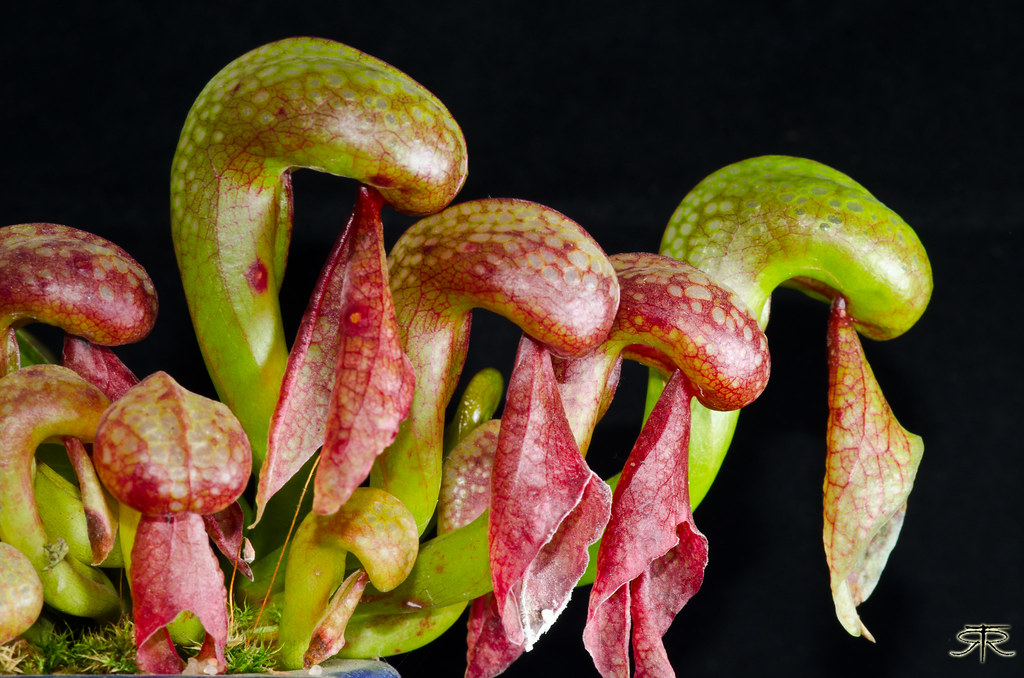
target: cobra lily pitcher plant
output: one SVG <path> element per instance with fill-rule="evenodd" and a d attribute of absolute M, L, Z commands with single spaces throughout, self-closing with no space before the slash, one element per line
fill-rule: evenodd
<path fill-rule="evenodd" d="M 333 657 L 381 658 L 417 649 L 465 619 L 467 676 L 499 675 L 553 625 L 573 594 L 590 596 L 582 640 L 600 676 L 674 676 L 661 636 L 701 585 L 710 549 L 693 512 L 717 477 L 742 409 L 762 394 L 771 373 L 766 330 L 772 291 L 784 284 L 830 304 L 823 539 L 838 623 L 850 634 L 871 637 L 856 608 L 870 595 L 897 540 L 924 445 L 893 417 L 858 338 L 893 339 L 913 326 L 929 301 L 933 282 L 926 252 L 911 228 L 852 178 L 811 160 L 773 155 L 743 160 L 714 172 L 689 192 L 669 220 L 658 250 L 656 229 L 631 252 L 606 254 L 584 227 L 552 208 L 516 197 L 455 201 L 467 175 L 467 148 L 459 126 L 439 99 L 399 70 L 351 47 L 324 39 L 291 38 L 260 47 L 228 64 L 202 90 L 186 117 L 171 168 L 170 232 L 195 333 L 218 400 L 187 391 L 164 371 L 138 378 L 112 347 L 145 339 L 157 315 L 156 289 L 144 269 L 118 245 L 70 226 L 38 222 L 0 227 L 0 641 L 38 646 L 62 619 L 89 629 L 131 620 L 134 667 L 145 673 L 231 672 L 237 609 L 258 610 L 251 641 L 268 648 L 266 669 L 310 669 Z M 279 298 L 292 235 L 292 174 L 303 167 L 347 178 L 355 206 L 330 249 L 297 330 L 285 330 Z M 600 478 L 585 458 L 597 425 L 614 397 L 623 359 L 649 367 L 648 402 L 633 403 L 642 429 L 619 475 Z M 461 381 L 477 307 L 503 316 L 523 330 L 510 376 L 489 368 Z M 383 219 L 388 209 L 417 217 L 389 251 L 383 242 Z M 66 338 L 54 356 L 24 327 L 33 321 L 60 327 Z"/>

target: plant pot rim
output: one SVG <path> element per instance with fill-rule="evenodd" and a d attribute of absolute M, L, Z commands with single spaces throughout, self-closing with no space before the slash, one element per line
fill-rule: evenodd
<path fill-rule="evenodd" d="M 306 676 L 328 678 L 400 678 L 398 671 L 391 665 L 381 660 L 367 659 L 330 659 L 311 669 L 306 669 L 287 671 L 271 671 L 260 673 L 227 674 L 237 678 L 276 676 Z M 24 678 L 46 675 L 58 675 L 62 678 L 70 678 L 77 676 L 96 675 L 94 674 L 22 674 Z M 156 674 L 118 674 L 127 678 L 155 677 Z"/>

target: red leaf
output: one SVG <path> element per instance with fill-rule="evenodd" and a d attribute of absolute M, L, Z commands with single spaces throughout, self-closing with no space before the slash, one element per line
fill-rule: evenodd
<path fill-rule="evenodd" d="M 707 539 L 693 526 L 692 522 L 678 528 L 679 544 L 662 557 L 652 561 L 648 570 L 630 583 L 632 621 L 633 625 L 632 642 L 636 676 L 674 676 L 662 639 L 678 612 L 700 588 L 707 561 Z"/>
<path fill-rule="evenodd" d="M 348 269 L 344 288 L 338 360 L 336 365 L 325 439 L 316 476 L 313 510 L 322 514 L 334 513 L 367 477 L 375 459 L 396 437 L 401 422 L 408 415 L 412 400 L 415 380 L 411 363 L 402 348 L 393 302 L 388 282 L 388 273 L 378 206 L 375 222 L 357 220 L 352 243 L 352 256 Z"/>
<path fill-rule="evenodd" d="M 588 563 L 587 547 L 598 539 L 608 519 L 611 499 L 609 487 L 587 467 L 575 442 L 560 399 L 549 352 L 534 340 L 524 335 L 510 381 L 493 470 L 490 521 L 488 534 L 494 595 L 508 639 L 529 649 L 561 612 Z"/>
<path fill-rule="evenodd" d="M 916 473 L 923 454 L 923 443 L 921 438 L 905 430 L 894 417 L 867 362 L 851 318 L 847 315 L 845 300 L 838 298 L 833 302 L 828 338 L 830 385 L 829 389 L 828 452 L 824 499 L 824 543 L 831 576 L 831 588 L 838 618 L 849 633 L 873 639 L 859 618 L 856 607 L 870 595 L 897 540 Z"/>
<path fill-rule="evenodd" d="M 388 281 L 380 216 L 382 199 L 372 188 L 361 186 L 352 216 L 330 255 L 314 291 L 289 358 L 279 400 L 271 424 L 268 455 L 261 470 L 257 498 L 257 521 L 270 497 L 323 445 L 316 483 L 314 507 L 318 513 L 332 513 L 365 478 L 376 456 L 392 441 L 412 402 L 413 370 L 401 348 Z"/>
<path fill-rule="evenodd" d="M 493 593 L 489 593 L 474 600 L 470 609 L 467 630 L 467 669 L 464 678 L 492 678 L 504 672 L 524 651 L 524 645 L 512 643 L 507 636 Z"/>
<path fill-rule="evenodd" d="M 369 579 L 365 570 L 357 569 L 344 580 L 332 597 L 326 611 L 313 632 L 309 646 L 303 657 L 303 664 L 306 668 L 318 664 L 339 652 L 345 645 L 344 635 L 348 622 L 361 598 Z"/>
<path fill-rule="evenodd" d="M 244 515 L 241 507 L 237 501 L 218 513 L 202 515 L 204 523 L 208 535 L 218 549 L 232 564 L 235 568 L 250 580 L 254 579 L 249 563 L 255 558 L 252 547 L 248 540 L 243 537 Z"/>
<path fill-rule="evenodd" d="M 206 632 L 204 659 L 213 659 L 219 672 L 226 669 L 224 653 L 228 630 L 227 596 L 221 571 L 210 546 L 202 518 L 192 512 L 169 516 L 141 516 L 132 551 L 131 585 L 138 652 L 137 660 L 140 671 L 150 673 L 179 673 L 184 665 L 172 646 L 168 651 L 165 627 L 184 610 L 189 610 L 198 617 Z"/>
<path fill-rule="evenodd" d="M 64 438 L 64 444 L 79 481 L 94 564 L 98 564 L 105 559 L 113 547 L 117 525 L 116 520 L 108 505 L 90 457 L 81 441 L 74 438 Z M 86 339 L 65 334 L 61 363 L 98 388 L 113 402 L 122 396 L 139 381 L 135 375 L 117 356 L 110 348 L 94 344 Z"/>
<path fill-rule="evenodd" d="M 268 432 L 268 453 L 260 470 L 256 502 L 256 522 L 260 519 L 268 501 L 292 477 L 323 443 L 337 353 L 338 338 L 345 271 L 350 258 L 350 239 L 362 202 L 357 199 L 356 206 L 344 230 L 335 243 L 321 272 L 304 314 L 294 343 L 289 353 L 286 370 Z"/>
<path fill-rule="evenodd" d="M 85 339 L 71 335 L 65 335 L 61 364 L 71 369 L 98 388 L 113 402 L 120 398 L 140 380 L 135 375 L 117 356 L 110 348 L 94 344 Z"/>
<path fill-rule="evenodd" d="M 673 675 L 661 639 L 676 614 L 700 587 L 707 560 L 707 540 L 693 525 L 688 488 L 688 452 L 692 390 L 682 372 L 677 370 L 654 408 L 627 461 L 614 494 L 611 518 L 599 548 L 595 581 L 591 591 L 584 642 L 602 676 L 629 676 L 629 656 L 627 644 L 632 624 L 632 642 L 637 676 Z"/>

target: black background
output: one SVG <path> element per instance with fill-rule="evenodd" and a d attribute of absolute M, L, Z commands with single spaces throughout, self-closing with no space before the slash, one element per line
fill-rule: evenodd
<path fill-rule="evenodd" d="M 1024 658 L 953 659 L 956 632 L 967 623 L 1014 624 L 1007 649 L 1023 650 L 1020 521 L 1022 374 L 1018 259 L 1024 251 L 1021 125 L 1021 13 L 1013 3 L 787 2 L 768 3 L 419 3 L 317 2 L 33 3 L 31 8 L 6 6 L 0 27 L 0 224 L 50 220 L 89 230 L 121 243 L 151 272 L 161 294 L 161 315 L 152 337 L 119 353 L 139 375 L 164 368 L 192 390 L 210 393 L 177 280 L 168 227 L 168 170 L 185 113 L 203 85 L 227 62 L 262 43 L 293 35 L 314 35 L 346 42 L 400 67 L 440 97 L 463 127 L 470 153 L 470 177 L 458 201 L 492 195 L 527 198 L 553 206 L 585 225 L 609 253 L 656 249 L 667 218 L 691 186 L 720 166 L 757 154 L 780 153 L 812 157 L 851 175 L 911 223 L 929 251 L 936 278 L 932 304 L 919 324 L 898 340 L 865 346 L 880 382 L 902 424 L 925 438 L 926 450 L 902 535 L 878 587 L 860 611 L 878 644 L 848 637 L 834 617 L 820 535 L 826 383 L 824 306 L 794 294 L 777 294 L 768 331 L 774 363 L 772 381 L 762 398 L 745 412 L 726 465 L 695 519 L 711 542 L 704 588 L 678 616 L 665 641 L 680 676 L 769 675 L 1007 675 L 1019 672 Z M 284 306 L 293 321 L 352 200 L 352 183 L 303 171 L 296 175 L 296 221 Z M 587 600 L 580 591 L 553 631 L 508 671 L 509 676 L 595 675 L 580 639 Z M 632 370 L 589 458 L 612 469 L 628 452 L 638 421 L 644 374 Z M 461 675 L 465 642 L 461 625 L 424 650 L 390 660 L 407 677 Z M 517 336 L 500 320 L 479 316 L 477 346 L 468 370 L 486 363 L 509 369 Z M 409 220 L 386 214 L 387 238 L 394 240 Z"/>

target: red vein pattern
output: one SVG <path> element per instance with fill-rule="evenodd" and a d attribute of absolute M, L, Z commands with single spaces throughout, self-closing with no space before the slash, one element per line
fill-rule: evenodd
<path fill-rule="evenodd" d="M 827 470 L 824 488 L 824 545 L 831 576 L 831 586 L 838 619 L 850 634 L 873 639 L 856 612 L 856 607 L 868 597 L 874 588 L 898 537 L 906 509 L 906 504 L 924 450 L 921 438 L 905 430 L 894 417 L 867 362 L 851 317 L 847 314 L 845 300 L 840 297 L 833 302 L 828 335 L 828 356 L 830 372 Z"/>
<path fill-rule="evenodd" d="M 148 673 L 180 673 L 184 665 L 167 636 L 166 627 L 184 610 L 189 610 L 199 617 L 207 637 L 197 660 L 202 664 L 210 661 L 220 673 L 226 669 L 225 653 L 228 631 L 228 621 L 225 606 L 227 598 L 223 574 L 211 549 L 202 516 L 193 513 L 161 516 L 142 516 L 133 547 L 133 565 L 130 572 L 139 669 Z"/>
<path fill-rule="evenodd" d="M 598 539 L 610 516 L 611 492 L 607 485 L 587 467 L 575 442 L 564 413 L 548 351 L 534 340 L 524 335 L 510 381 L 493 470 L 490 522 L 488 534 L 495 601 L 509 642 L 528 650 L 560 614 L 589 561 L 587 547 Z"/>
<path fill-rule="evenodd" d="M 598 552 L 596 578 L 591 593 L 584 642 L 602 676 L 628 677 L 630 629 L 637 676 L 674 676 L 661 639 L 677 613 L 700 588 L 708 555 L 707 540 L 693 523 L 688 490 L 688 450 L 690 426 L 690 401 L 693 391 L 682 372 L 677 369 L 645 425 L 625 465 L 614 495 L 611 518 Z"/>
<path fill-rule="evenodd" d="M 322 514 L 335 512 L 367 476 L 376 457 L 392 442 L 411 405 L 414 380 L 413 370 L 401 347 L 393 302 L 389 290 L 381 221 L 382 200 L 376 190 L 362 186 L 346 230 L 333 249 L 312 296 L 290 355 L 279 401 L 272 421 L 268 455 L 260 474 L 258 510 L 323 445 L 315 486 L 314 510 Z"/>

